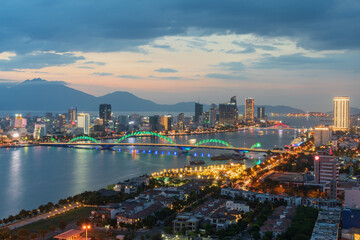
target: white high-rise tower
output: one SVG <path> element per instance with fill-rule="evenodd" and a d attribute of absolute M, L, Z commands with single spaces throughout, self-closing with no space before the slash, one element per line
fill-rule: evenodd
<path fill-rule="evenodd" d="M 341 96 L 343 97 L 334 97 L 333 101 L 334 103 L 334 130 L 348 130 L 350 127 L 350 110 L 349 97 L 345 96 Z"/>

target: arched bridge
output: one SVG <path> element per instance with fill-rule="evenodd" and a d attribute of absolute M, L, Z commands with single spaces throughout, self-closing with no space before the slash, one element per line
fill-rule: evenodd
<path fill-rule="evenodd" d="M 103 149 L 108 149 L 117 146 L 137 146 L 160 147 L 175 147 L 180 149 L 185 152 L 189 151 L 195 148 L 210 149 L 227 150 L 242 151 L 261 152 L 265 152 L 270 151 L 267 149 L 261 149 L 261 144 L 257 143 L 251 146 L 250 148 L 236 147 L 233 146 L 229 143 L 220 139 L 207 139 L 200 141 L 194 145 L 188 144 L 178 144 L 168 137 L 155 132 L 145 131 L 139 131 L 130 133 L 118 139 L 113 143 L 106 143 L 100 142 L 96 139 L 86 136 L 82 136 L 76 137 L 67 142 L 58 142 L 40 143 L 37 145 L 54 146 L 62 147 L 81 146 L 99 146 Z M 131 137 L 142 137 L 145 136 L 154 136 L 165 140 L 167 143 L 127 143 L 121 141 Z M 269 150 L 274 153 L 281 153 L 286 152 L 282 150 Z"/>

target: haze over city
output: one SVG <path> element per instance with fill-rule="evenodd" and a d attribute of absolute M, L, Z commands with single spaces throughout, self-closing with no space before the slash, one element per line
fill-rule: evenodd
<path fill-rule="evenodd" d="M 309 111 L 328 111 L 331 107 L 331 97 L 345 95 L 352 99 L 352 106 L 359 107 L 360 74 L 359 70 L 360 22 L 358 1 L 303 1 L 299 2 L 279 1 L 227 1 L 220 4 L 214 1 L 105 1 L 63 1 L 59 2 L 35 1 L 3 1 L 1 5 L 0 40 L 0 86 L 16 84 L 25 80 L 39 77 L 52 81 L 62 81 L 72 87 L 98 96 L 118 90 L 127 91 L 159 103 L 175 103 L 185 101 L 199 101 L 203 103 L 218 103 L 226 101 L 231 95 L 236 95 L 241 104 L 246 97 L 255 97 L 258 104 L 278 105 L 283 104 Z"/>

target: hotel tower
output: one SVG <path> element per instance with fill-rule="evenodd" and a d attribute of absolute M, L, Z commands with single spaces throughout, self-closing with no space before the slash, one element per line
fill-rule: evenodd
<path fill-rule="evenodd" d="M 341 96 L 343 97 L 334 97 L 333 101 L 334 103 L 334 130 L 348 130 L 350 127 L 350 112 L 349 97 Z"/>

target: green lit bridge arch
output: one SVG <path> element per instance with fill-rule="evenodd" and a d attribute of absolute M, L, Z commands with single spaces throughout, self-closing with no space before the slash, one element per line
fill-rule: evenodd
<path fill-rule="evenodd" d="M 252 148 L 250 149 L 259 148 L 262 146 L 261 143 L 260 144 L 259 142 L 254 144 L 250 147 Z"/>
<path fill-rule="evenodd" d="M 209 143 L 216 143 L 221 144 L 228 147 L 233 147 L 232 145 L 225 141 L 218 139 L 206 139 L 204 140 L 203 140 L 195 144 L 195 146 L 197 146 Z"/>
<path fill-rule="evenodd" d="M 68 143 L 73 143 L 79 141 L 89 141 L 95 143 L 99 143 L 96 139 L 86 136 L 78 136 L 80 137 L 76 137 L 70 140 Z"/>
<path fill-rule="evenodd" d="M 126 139 L 131 137 L 142 136 L 146 136 L 150 135 L 151 136 L 155 136 L 163 139 L 172 144 L 175 144 L 175 142 L 169 138 L 165 136 L 158 133 L 147 131 L 138 131 L 126 135 L 114 142 L 117 143 L 118 143 Z"/>

